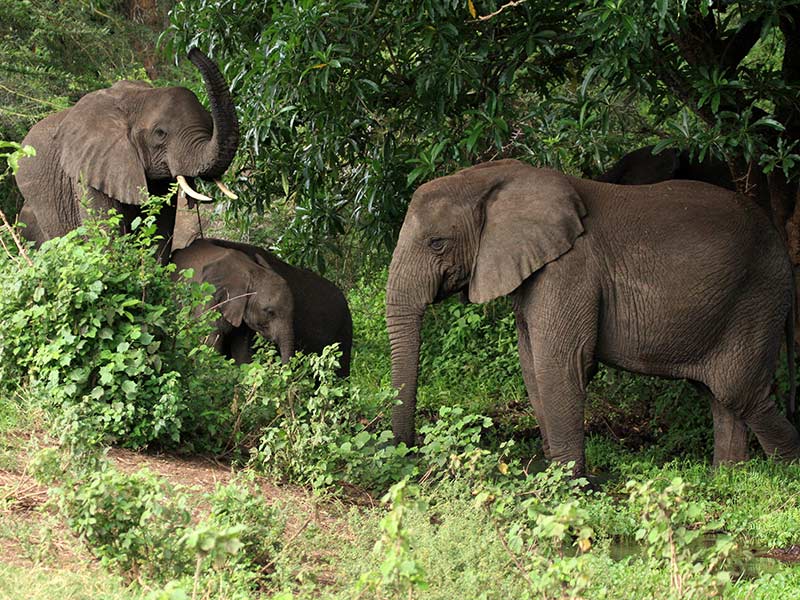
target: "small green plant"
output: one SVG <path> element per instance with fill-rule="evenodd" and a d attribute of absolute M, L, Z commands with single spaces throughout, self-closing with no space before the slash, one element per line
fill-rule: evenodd
<path fill-rule="evenodd" d="M 591 548 L 594 531 L 589 524 L 590 516 L 582 499 L 582 488 L 588 482 L 572 477 L 572 464 L 563 465 L 555 463 L 537 474 L 527 474 L 515 460 L 511 465 L 500 460 L 498 464 L 499 479 L 483 479 L 474 493 L 477 505 L 485 508 L 494 523 L 496 532 L 521 577 L 526 583 L 531 593 L 545 598 L 558 597 L 579 598 L 589 584 L 585 554 Z"/>
<path fill-rule="evenodd" d="M 721 569 L 736 545 L 728 535 L 716 535 L 713 544 L 705 546 L 703 536 L 721 529 L 723 524 L 715 521 L 705 522 L 705 509 L 702 503 L 690 499 L 691 488 L 682 478 L 676 477 L 660 491 L 653 480 L 643 482 L 629 481 L 627 487 L 630 493 L 630 501 L 641 509 L 641 527 L 636 531 L 635 538 L 645 542 L 648 555 L 669 567 L 671 591 L 679 598 L 706 598 L 710 592 L 722 594 L 730 584 L 730 573 Z"/>
<path fill-rule="evenodd" d="M 361 420 L 368 398 L 359 389 L 336 377 L 335 372 L 338 365 L 338 350 L 332 346 L 324 349 L 321 355 L 296 355 L 286 365 L 280 364 L 273 348 L 258 354 L 246 369 L 242 387 L 250 392 L 246 404 L 258 403 L 267 416 L 268 426 L 264 429 L 257 446 L 251 451 L 253 463 L 265 472 L 296 483 L 310 485 L 317 490 L 328 488 L 345 479 L 367 485 L 396 480 L 414 466 L 406 458 L 408 449 L 391 445 L 392 432 L 374 432 Z M 380 407 L 389 407 L 395 394 L 393 390 L 380 390 L 369 395 L 369 402 Z"/>
<path fill-rule="evenodd" d="M 241 524 L 222 528 L 215 527 L 208 523 L 202 523 L 187 532 L 179 541 L 179 545 L 184 547 L 195 555 L 195 569 L 193 583 L 192 599 L 196 599 L 204 563 L 209 563 L 219 575 L 220 593 L 224 584 L 224 578 L 221 572 L 227 561 L 238 553 L 242 546 L 240 536 L 247 528 Z"/>
<path fill-rule="evenodd" d="M 382 498 L 382 502 L 390 507 L 389 512 L 380 521 L 382 536 L 375 545 L 373 552 L 381 558 L 381 564 L 378 570 L 366 573 L 361 576 L 356 587 L 360 597 L 369 591 L 377 598 L 410 598 L 414 589 L 426 589 L 425 573 L 420 563 L 415 559 L 411 542 L 411 534 L 407 529 L 406 522 L 410 511 L 425 511 L 427 504 L 419 499 L 419 488 L 409 484 L 407 477 L 390 487 L 389 492 Z"/>
<path fill-rule="evenodd" d="M 60 502 L 69 525 L 86 543 L 103 564 L 132 578 L 164 579 L 184 573 L 190 568 L 191 556 L 176 542 L 188 527 L 191 515 L 186 496 L 177 492 L 163 480 L 146 469 L 128 475 L 104 464 L 99 470 L 86 472 L 74 480 L 67 479 L 60 493 Z"/>
<path fill-rule="evenodd" d="M 282 547 L 282 538 L 285 528 L 285 519 L 278 509 L 265 503 L 251 471 L 245 471 L 227 485 L 219 485 L 210 496 L 211 509 L 206 521 L 218 528 L 242 527 L 238 537 L 243 549 L 238 555 L 241 561 L 262 571 L 273 564 Z"/>

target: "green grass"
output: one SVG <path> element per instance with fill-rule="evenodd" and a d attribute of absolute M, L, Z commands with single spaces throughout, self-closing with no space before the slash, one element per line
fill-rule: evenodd
<path fill-rule="evenodd" d="M 18 567 L 0 563 L 0 599 L 7 600 L 137 600 L 145 598 L 146 592 L 137 586 L 125 585 L 120 578 L 107 573 L 92 565 L 87 565 L 77 570 L 39 567 Z"/>

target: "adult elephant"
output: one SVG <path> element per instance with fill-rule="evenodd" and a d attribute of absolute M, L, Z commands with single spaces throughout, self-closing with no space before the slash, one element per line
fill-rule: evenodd
<path fill-rule="evenodd" d="M 800 456 L 800 435 L 768 397 L 784 331 L 791 328 L 793 282 L 791 267 L 777 232 L 755 204 L 726 190 L 700 182 L 672 181 L 650 186 L 626 187 L 573 178 L 551 170 L 534 168 L 514 160 L 485 163 L 424 184 L 414 193 L 392 258 L 387 286 L 387 321 L 392 353 L 392 380 L 400 395 L 391 421 L 397 441 L 415 443 L 414 419 L 422 316 L 427 305 L 463 290 L 472 302 L 484 303 L 505 294 L 513 298 L 520 358 L 525 384 L 542 432 L 546 457 L 562 462 L 575 461 L 576 472 L 584 471 L 584 404 L 586 389 L 599 361 L 633 372 L 693 380 L 711 390 L 715 435 L 714 463 L 743 460 L 747 457 L 746 425 L 755 433 L 767 454 L 788 458 Z M 790 359 L 791 382 L 795 369 Z"/>
<path fill-rule="evenodd" d="M 284 282 L 290 292 L 293 304 L 292 321 L 295 349 L 308 353 L 320 353 L 327 346 L 338 342 L 341 352 L 340 367 L 336 373 L 342 377 L 348 377 L 350 370 L 352 339 L 352 319 L 345 296 L 335 284 L 311 271 L 290 265 L 265 249 L 253 245 L 218 239 L 205 239 L 193 242 L 186 250 L 190 250 L 200 245 L 204 247 L 210 245 L 221 251 L 233 251 L 248 258 L 251 263 L 256 263 Z M 177 262 L 184 250 L 174 252 Z"/>
<path fill-rule="evenodd" d="M 193 269 L 193 281 L 211 283 L 216 288 L 210 304 L 221 313 L 208 342 L 216 349 L 239 364 L 252 361 L 253 334 L 259 334 L 276 346 L 285 364 L 295 352 L 294 315 L 294 299 L 286 281 L 273 270 L 259 254 L 253 258 L 241 251 L 222 247 L 206 240 L 196 240 L 185 248 L 173 252 L 172 259 L 178 269 L 172 276 L 176 280 L 182 277 L 180 270 Z"/>
<path fill-rule="evenodd" d="M 196 48 L 187 55 L 203 75 L 212 111 L 206 111 L 192 91 L 182 87 L 155 88 L 141 81 L 121 81 L 108 88 L 86 94 L 72 107 L 47 117 L 32 127 L 22 143 L 35 147 L 37 154 L 20 161 L 16 180 L 25 201 L 18 219 L 28 225 L 23 231 L 25 236 L 38 244 L 64 234 L 80 225 L 87 216 L 84 197 L 92 209 L 103 211 L 113 208 L 123 215 L 122 232 L 128 232 L 133 221 L 141 212 L 141 205 L 149 194 L 164 195 L 176 180 L 185 193 L 199 200 L 211 200 L 191 189 L 189 179 L 196 177 L 217 181 L 232 161 L 239 142 L 239 126 L 228 86 L 216 65 Z M 159 249 L 164 260 L 168 259 L 175 218 L 174 200 L 158 214 L 157 227 L 162 239 Z"/>
<path fill-rule="evenodd" d="M 731 176 L 730 170 L 725 162 L 708 156 L 701 161 L 691 157 L 688 151 L 671 148 L 666 148 L 657 154 L 653 154 L 654 146 L 646 146 L 630 152 L 617 161 L 610 169 L 594 179 L 598 181 L 626 185 L 644 185 L 657 183 L 673 179 L 683 179 L 707 182 L 731 190 L 736 190 L 736 186 Z"/>

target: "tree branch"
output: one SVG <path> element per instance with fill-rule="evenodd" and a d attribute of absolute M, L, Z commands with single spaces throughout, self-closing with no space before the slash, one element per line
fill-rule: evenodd
<path fill-rule="evenodd" d="M 484 16 L 477 16 L 475 20 L 481 21 L 485 21 L 490 19 L 498 15 L 507 9 L 514 7 L 527 2 L 527 0 L 512 0 L 504 5 L 494 12 Z"/>
<path fill-rule="evenodd" d="M 724 46 L 721 57 L 721 64 L 726 69 L 735 69 L 747 55 L 759 39 L 763 25 L 763 18 L 747 22 L 734 33 L 722 42 Z"/>

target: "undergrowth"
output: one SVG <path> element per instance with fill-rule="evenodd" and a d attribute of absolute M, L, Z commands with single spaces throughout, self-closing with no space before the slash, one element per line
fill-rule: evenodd
<path fill-rule="evenodd" d="M 419 447 L 395 446 L 388 426 L 395 395 L 389 384 L 382 288 L 386 275 L 364 280 L 350 292 L 356 332 L 354 371 L 349 381 L 336 378 L 339 350 L 332 346 L 319 355 L 298 354 L 284 365 L 271 347 L 260 347 L 251 364 L 236 366 L 202 343 L 216 314 L 196 315 L 212 288 L 172 279 L 173 267 L 158 264 L 152 250 L 155 201 L 130 237 L 117 235 L 118 216 L 96 220 L 34 252 L 7 242 L 0 275 L 0 426 L 5 440 L 27 413 L 44 415 L 43 425 L 62 445 L 35 453 L 25 469 L 50 491 L 53 509 L 105 571 L 120 577 L 132 595 L 153 599 L 206 598 L 494 598 L 709 597 L 772 597 L 800 586 L 791 569 L 779 569 L 770 576 L 742 579 L 750 547 L 766 548 L 800 543 L 799 467 L 756 460 L 743 469 L 708 467 L 710 424 L 703 398 L 686 384 L 643 379 L 602 368 L 589 395 L 587 454 L 590 470 L 610 471 L 614 477 L 598 487 L 571 478 L 569 466 L 540 465 L 535 419 L 524 405 L 510 314 L 503 302 L 484 308 L 450 302 L 434 307 L 425 321 Z M 239 473 L 230 483 L 199 495 L 149 471 L 119 472 L 103 454 L 108 445 L 216 455 L 230 459 Z M 302 486 L 319 506 L 332 510 L 343 533 L 321 526 L 314 515 L 290 534 L 288 524 L 299 508 L 266 501 L 261 486 L 266 476 L 274 484 Z M 322 552 L 334 581 L 319 579 L 313 566 Z M 352 495 L 383 499 L 360 509 L 348 503 Z M 624 539 L 639 549 L 620 559 L 613 549 Z M 15 522 L 0 511 L 0 540 L 12 528 Z M 16 446 L 3 455 L 13 470 Z"/>

